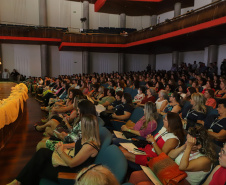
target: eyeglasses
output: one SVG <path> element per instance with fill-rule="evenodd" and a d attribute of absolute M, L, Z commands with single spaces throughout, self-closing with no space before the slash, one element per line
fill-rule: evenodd
<path fill-rule="evenodd" d="M 79 177 L 76 181 L 76 182 L 80 181 L 83 176 L 89 171 L 94 168 L 101 165 L 102 164 L 96 164 L 86 169 Z"/>

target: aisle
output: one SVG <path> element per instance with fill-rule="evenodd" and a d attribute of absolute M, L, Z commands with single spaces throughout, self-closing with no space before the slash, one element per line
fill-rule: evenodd
<path fill-rule="evenodd" d="M 21 120 L 20 118 L 20 122 L 13 137 L 10 140 L 0 152 L 0 185 L 5 185 L 16 177 L 20 171 L 29 160 L 35 152 L 37 143 L 41 140 L 42 136 L 42 134 L 35 131 L 33 125 L 37 122 L 43 117 L 44 113 L 40 110 L 40 106 L 38 102 L 33 98 L 30 97 L 27 101 L 27 104 Z"/>

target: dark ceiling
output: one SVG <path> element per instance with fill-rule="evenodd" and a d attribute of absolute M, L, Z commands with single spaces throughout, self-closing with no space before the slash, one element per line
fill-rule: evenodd
<path fill-rule="evenodd" d="M 102 6 L 98 12 L 113 14 L 119 14 L 124 13 L 127 15 L 132 16 L 151 15 L 157 15 L 174 10 L 174 4 L 178 2 L 181 2 L 182 8 L 191 7 L 195 6 L 194 5 L 194 0 L 163 0 L 160 2 L 143 2 L 139 1 L 121 0 L 106 0 L 105 4 Z M 96 0 L 89 0 L 90 3 L 95 4 Z M 72 1 L 83 2 L 83 0 L 69 0 Z"/>

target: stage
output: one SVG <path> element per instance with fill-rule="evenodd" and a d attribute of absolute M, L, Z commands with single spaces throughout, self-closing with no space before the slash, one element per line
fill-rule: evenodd
<path fill-rule="evenodd" d="M 11 92 L 11 87 L 17 86 L 15 85 L 18 83 L 10 82 L 0 82 L 0 100 L 8 98 Z"/>
<path fill-rule="evenodd" d="M 18 118 L 16 121 L 8 125 L 5 125 L 4 128 L 0 129 L 0 162 L 1 170 L 0 181 L 0 185 L 4 185 L 8 183 L 14 179 L 19 173 L 24 166 L 30 159 L 35 152 L 37 143 L 42 139 L 42 133 L 36 132 L 33 126 L 36 122 L 40 121 L 43 116 L 44 116 L 44 112 L 40 110 L 40 104 L 31 96 L 24 104 L 24 108 L 23 112 L 20 110 Z M 11 88 L 18 84 L 11 82 L 0 82 L 0 101 L 9 97 L 11 93 Z"/>

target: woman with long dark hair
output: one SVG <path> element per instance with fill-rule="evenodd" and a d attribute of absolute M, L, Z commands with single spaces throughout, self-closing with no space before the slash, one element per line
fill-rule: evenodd
<path fill-rule="evenodd" d="M 49 137 L 45 137 L 42 141 L 39 142 L 36 148 L 36 150 L 39 150 L 41 148 L 47 148 L 51 150 L 54 150 L 55 148 L 55 144 L 59 142 L 59 141 L 63 141 L 65 143 L 72 143 L 72 146 L 74 146 L 74 143 L 81 138 L 81 117 L 86 114 L 91 114 L 95 116 L 96 116 L 96 111 L 95 107 L 90 101 L 86 100 L 78 100 L 78 102 L 76 101 L 75 100 L 74 105 L 76 112 L 79 116 L 74 119 L 72 123 L 70 122 L 66 119 L 65 118 L 63 119 L 65 127 L 62 126 L 58 127 L 52 131 L 54 136 L 58 138 L 58 140 L 54 139 L 54 140 Z M 62 130 L 60 133 L 59 130 Z M 66 126 L 66 130 L 65 128 Z"/>
<path fill-rule="evenodd" d="M 173 150 L 169 153 L 169 156 L 173 159 L 175 159 L 175 162 L 179 165 L 179 169 L 185 171 L 188 175 L 186 179 L 187 179 L 190 184 L 194 185 L 198 185 L 206 176 L 210 171 L 212 167 L 213 162 L 216 160 L 216 153 L 214 149 L 213 143 L 209 136 L 207 131 L 206 130 L 203 126 L 196 126 L 194 127 L 190 127 L 188 131 L 187 140 L 185 144 L 178 148 Z"/>
<path fill-rule="evenodd" d="M 146 144 L 145 148 L 138 148 L 146 153 L 146 155 L 136 155 L 132 153 L 129 152 L 122 147 L 120 147 L 120 148 L 124 154 L 127 159 L 128 160 L 137 164 L 144 165 L 146 165 L 148 161 L 148 158 L 152 158 L 157 156 L 161 153 L 163 152 L 167 154 L 173 149 L 174 149 L 179 146 L 181 146 L 184 141 L 184 131 L 182 125 L 181 119 L 177 113 L 170 112 L 169 111 L 163 120 L 164 121 L 164 125 L 162 129 L 154 136 L 151 135 L 151 134 L 146 137 L 146 140 L 151 143 L 147 145 Z"/>

